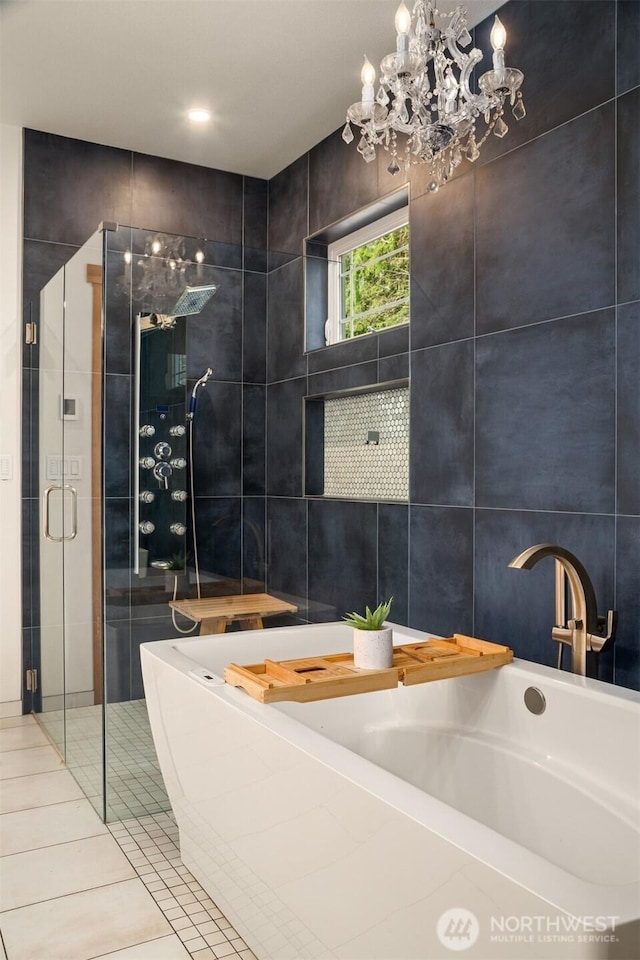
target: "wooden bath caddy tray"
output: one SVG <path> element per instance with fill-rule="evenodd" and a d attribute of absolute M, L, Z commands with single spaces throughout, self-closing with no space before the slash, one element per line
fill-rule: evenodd
<path fill-rule="evenodd" d="M 255 699 L 263 703 L 286 701 L 306 702 L 395 688 L 400 682 L 409 685 L 486 671 L 512 661 L 514 652 L 508 647 L 456 634 L 452 638 L 431 640 L 394 647 L 392 668 L 377 670 L 365 670 L 355 667 L 352 653 L 345 653 L 280 661 L 265 660 L 258 664 L 240 666 L 232 663 L 225 668 L 224 680 L 231 685 L 241 687 Z"/>

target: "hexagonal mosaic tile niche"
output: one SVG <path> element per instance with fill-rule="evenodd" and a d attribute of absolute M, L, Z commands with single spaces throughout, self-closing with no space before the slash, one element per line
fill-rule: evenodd
<path fill-rule="evenodd" d="M 354 499 L 381 499 L 408 500 L 409 478 L 409 387 L 401 387 L 326 400 L 324 406 L 324 495 Z"/>

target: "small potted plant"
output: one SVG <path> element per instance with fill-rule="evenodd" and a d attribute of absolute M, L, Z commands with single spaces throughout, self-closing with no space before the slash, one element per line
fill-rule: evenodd
<path fill-rule="evenodd" d="M 373 611 L 367 606 L 364 617 L 354 612 L 347 615 L 342 619 L 353 628 L 353 641 L 354 663 L 356 667 L 363 669 L 383 669 L 390 668 L 393 664 L 393 650 L 392 627 L 383 625 L 389 614 L 393 598 L 381 604 Z"/>

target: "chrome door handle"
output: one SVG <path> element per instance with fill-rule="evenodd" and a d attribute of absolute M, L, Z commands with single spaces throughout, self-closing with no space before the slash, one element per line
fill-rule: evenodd
<path fill-rule="evenodd" d="M 52 484 L 45 489 L 43 495 L 43 529 L 44 537 L 50 541 L 58 543 L 75 539 L 77 535 L 77 491 L 73 486 L 66 484 Z M 70 535 L 57 537 L 51 534 L 49 523 L 49 507 L 50 495 L 55 490 L 59 490 L 64 494 L 65 489 L 71 491 L 72 497 L 72 530 Z"/>
<path fill-rule="evenodd" d="M 49 521 L 49 500 L 51 493 L 55 490 L 62 490 L 61 486 L 58 484 L 52 484 L 45 489 L 43 495 L 43 533 L 45 538 L 52 542 L 62 542 L 65 538 L 53 536 L 50 532 Z"/>
<path fill-rule="evenodd" d="M 64 497 L 64 491 L 69 490 L 72 495 L 72 530 L 69 536 L 63 536 L 63 541 L 70 541 L 76 538 L 78 530 L 77 527 L 77 492 L 76 488 L 68 484 L 61 485 L 61 489 Z"/>

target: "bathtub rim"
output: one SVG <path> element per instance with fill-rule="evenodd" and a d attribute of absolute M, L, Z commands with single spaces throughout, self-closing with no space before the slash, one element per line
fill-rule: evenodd
<path fill-rule="evenodd" d="M 232 709 L 249 716 L 261 726 L 444 840 L 557 909 L 576 917 L 593 916 L 614 918 L 620 924 L 640 918 L 640 881 L 617 885 L 599 885 L 580 878 L 417 787 L 279 710 L 278 705 L 260 704 L 243 691 L 229 685 L 179 648 L 208 641 L 208 637 L 187 639 L 179 638 L 143 643 L 140 648 L 146 689 L 145 659 L 157 660 L 186 677 Z M 567 684 L 600 699 L 613 697 L 630 706 L 640 706 L 640 694 L 599 681 L 560 672 L 550 667 L 515 658 L 513 662 L 500 668 L 560 688 Z M 395 624 L 398 632 L 415 641 L 437 636 Z M 344 625 L 338 622 L 276 628 L 285 632 Z M 238 640 L 240 632 L 228 635 L 230 643 Z M 218 646 L 222 638 L 218 635 L 210 640 Z"/>

